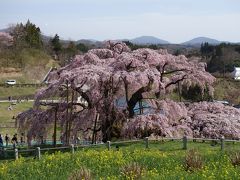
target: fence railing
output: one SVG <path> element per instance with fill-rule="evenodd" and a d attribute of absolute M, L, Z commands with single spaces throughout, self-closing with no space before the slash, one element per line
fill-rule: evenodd
<path fill-rule="evenodd" d="M 16 84 L 12 85 L 4 83 L 0 83 L 0 87 L 39 87 L 46 86 L 46 84 L 42 83 L 30 83 Z"/>
<path fill-rule="evenodd" d="M 191 141 L 195 142 L 196 141 L 200 141 L 205 142 L 209 141 L 214 142 L 220 142 L 220 146 L 219 150 L 224 152 L 225 148 L 225 143 L 227 142 L 231 142 L 235 143 L 236 142 L 240 143 L 240 140 L 236 140 L 226 139 L 222 137 L 218 139 L 202 138 L 189 138 L 186 136 L 181 137 L 183 138 L 165 138 L 149 139 L 149 137 L 145 137 L 144 139 L 129 140 L 123 141 L 113 141 L 115 142 L 107 141 L 106 143 L 88 144 L 82 144 L 80 145 L 76 144 L 72 144 L 68 146 L 54 147 L 43 148 L 37 147 L 34 149 L 22 149 L 22 150 L 17 148 L 13 149 L 6 149 L 4 148 L 0 150 L 1 154 L 1 155 L 6 156 L 7 152 L 8 153 L 14 154 L 14 158 L 16 161 L 19 157 L 19 153 L 20 154 L 24 156 L 28 155 L 27 157 L 32 156 L 40 160 L 42 152 L 48 152 L 65 151 L 70 151 L 73 155 L 78 148 L 101 146 L 106 146 L 107 150 L 111 150 L 112 145 L 124 144 L 131 143 L 137 143 L 142 142 L 146 145 L 144 147 L 149 150 L 151 141 L 163 141 L 167 140 L 174 141 L 178 141 L 182 142 L 182 149 L 187 151 L 188 147 L 188 143 Z"/>
<path fill-rule="evenodd" d="M 0 128 L 16 128 L 15 124 L 17 123 L 13 122 L 5 122 L 1 124 L 0 123 Z"/>

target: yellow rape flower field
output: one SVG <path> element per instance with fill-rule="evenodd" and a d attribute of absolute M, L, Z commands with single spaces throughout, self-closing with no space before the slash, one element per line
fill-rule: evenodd
<path fill-rule="evenodd" d="M 220 149 L 220 145 L 212 145 L 208 143 L 197 143 L 192 142 L 188 144 L 188 150 L 183 150 L 181 142 L 176 142 L 171 141 L 167 142 L 150 142 L 148 150 L 145 148 L 144 143 L 126 144 L 117 144 L 118 148 L 116 148 L 116 144 L 111 146 L 111 150 L 109 152 L 104 145 L 100 147 L 80 148 L 77 149 L 73 155 L 71 152 L 57 152 L 53 154 L 43 154 L 40 160 L 32 158 L 20 158 L 15 161 L 0 161 L 0 180 L 17 179 L 25 180 L 23 179 L 52 179 L 56 180 L 67 179 L 107 179 L 111 180 L 118 179 L 196 179 L 240 179 L 240 166 L 237 162 L 240 158 L 236 156 L 234 160 L 232 154 L 236 153 L 240 151 L 240 145 L 236 144 L 229 144 L 225 146 L 225 150 L 223 153 Z M 191 157 L 186 162 L 186 154 Z M 194 149 L 193 153 L 189 155 L 190 149 Z"/>

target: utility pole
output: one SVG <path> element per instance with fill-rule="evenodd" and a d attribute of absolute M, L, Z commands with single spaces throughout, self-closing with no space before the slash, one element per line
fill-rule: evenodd
<path fill-rule="evenodd" d="M 57 131 L 56 133 L 57 125 L 57 117 L 58 105 L 56 105 L 55 109 L 55 113 L 54 126 L 54 135 L 53 133 L 54 139 L 54 147 L 56 147 L 56 139 Z"/>
<path fill-rule="evenodd" d="M 74 91 L 72 90 L 71 104 L 70 111 L 69 121 L 68 130 L 68 137 L 70 141 L 71 133 L 72 119 L 73 108 L 74 96 Z"/>
<path fill-rule="evenodd" d="M 139 100 L 139 109 L 140 115 L 143 114 L 143 109 L 142 100 Z"/>
<path fill-rule="evenodd" d="M 67 105 L 66 116 L 66 121 L 65 134 L 66 144 L 69 144 L 68 137 L 68 114 L 69 114 L 68 110 L 69 106 L 68 108 L 69 104 L 69 93 L 68 80 L 67 81 L 67 85 L 66 89 L 67 93 L 66 101 Z"/>
<path fill-rule="evenodd" d="M 178 89 L 179 101 L 182 102 L 181 96 L 180 83 L 179 81 L 178 84 Z"/>
<path fill-rule="evenodd" d="M 96 143 L 96 128 L 97 122 L 99 118 L 99 115 L 98 112 L 95 118 L 94 126 L 92 138 L 92 144 Z"/>

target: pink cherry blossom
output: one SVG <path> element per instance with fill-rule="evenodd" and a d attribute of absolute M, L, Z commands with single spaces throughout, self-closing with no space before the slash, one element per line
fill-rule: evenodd
<path fill-rule="evenodd" d="M 53 122 L 55 110 L 57 105 L 57 120 L 61 126 L 63 135 L 69 134 L 66 129 L 69 127 L 70 134 L 75 136 L 81 131 L 83 136 L 89 138 L 94 131 L 103 141 L 110 140 L 115 128 L 119 132 L 118 136 L 125 134 L 131 136 L 140 129 L 142 132 L 146 125 L 151 129 L 151 133 L 160 134 L 166 136 L 177 136 L 185 132 L 193 136 L 192 125 L 193 117 L 189 115 L 193 110 L 171 101 L 159 101 L 160 98 L 173 90 L 178 82 L 190 86 L 198 83 L 202 89 L 202 94 L 207 86 L 210 90 L 215 79 L 212 75 L 205 71 L 205 65 L 196 61 L 189 61 L 184 55 L 174 56 L 170 54 L 165 50 L 139 49 L 132 51 L 122 42 L 107 41 L 105 49 L 93 49 L 82 55 L 77 55 L 71 63 L 51 73 L 48 80 L 49 86 L 36 93 L 34 109 L 23 113 L 18 116 L 20 127 L 25 127 L 24 124 L 30 124 L 24 129 L 28 129 L 29 138 L 36 136 L 46 136 L 47 132 L 47 127 Z M 151 106 L 154 108 L 150 114 L 138 116 L 134 113 L 134 109 L 137 103 L 148 97 L 152 98 Z M 42 100 L 54 99 L 58 102 L 54 106 L 42 107 Z M 118 99 L 124 99 L 125 104 L 122 108 L 115 104 Z M 160 105 L 164 110 L 164 114 L 159 113 Z M 78 102 L 80 96 L 84 101 Z M 95 119 L 99 113 L 99 119 Z M 121 135 L 118 129 L 122 130 Z M 181 128 L 181 132 L 176 130 Z"/>

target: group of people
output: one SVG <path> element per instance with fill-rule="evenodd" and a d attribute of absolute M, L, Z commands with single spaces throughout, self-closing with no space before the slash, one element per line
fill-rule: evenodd
<path fill-rule="evenodd" d="M 80 144 L 81 139 L 79 138 L 81 137 L 72 136 L 70 139 L 71 143 L 74 144 Z M 61 145 L 62 144 L 64 144 L 65 138 L 66 138 L 63 133 L 61 133 L 60 138 Z"/>
<path fill-rule="evenodd" d="M 23 145 L 25 142 L 24 133 L 21 133 L 20 139 L 20 143 L 18 140 L 17 134 L 14 134 L 12 138 L 11 137 L 11 142 L 14 148 L 16 145 Z M 4 140 L 3 139 L 2 135 L 0 133 L 0 147 L 3 147 L 4 143 L 4 141 L 5 139 L 5 147 L 8 147 L 10 143 L 10 138 L 8 134 L 5 135 Z"/>
<path fill-rule="evenodd" d="M 20 97 L 16 99 L 17 104 L 18 103 L 22 103 L 20 102 L 27 100 L 25 101 L 29 101 L 29 98 L 28 97 L 24 97 L 20 98 Z M 12 96 L 8 96 L 8 101 L 10 102 L 14 101 L 13 100 Z M 22 100 L 22 98 L 23 98 L 23 99 Z"/>

